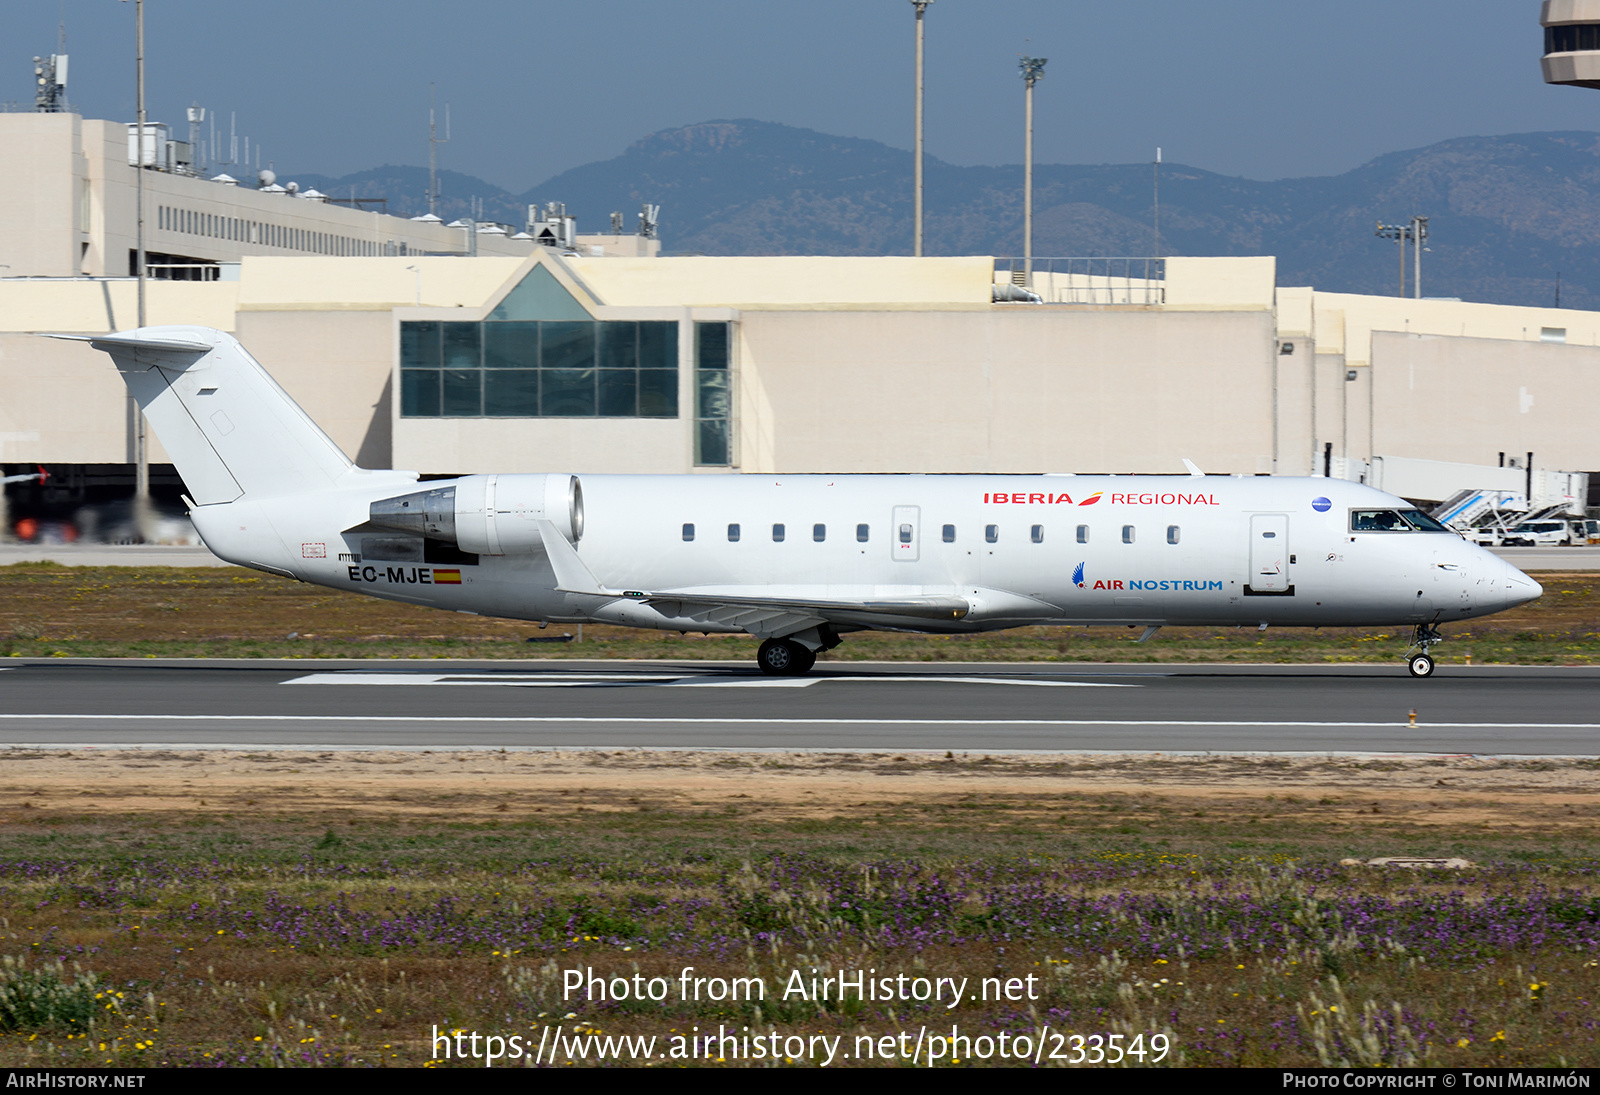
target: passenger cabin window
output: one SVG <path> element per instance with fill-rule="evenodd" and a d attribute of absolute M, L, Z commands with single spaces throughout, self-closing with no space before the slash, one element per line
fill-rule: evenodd
<path fill-rule="evenodd" d="M 1133 544 L 1135 541 L 1135 526 L 1129 525 L 1122 526 L 1122 542 L 1126 544 Z"/>
<path fill-rule="evenodd" d="M 826 525 L 818 523 L 813 525 L 813 540 L 816 542 L 824 542 L 826 537 Z"/>
<path fill-rule="evenodd" d="M 1033 525 L 1031 529 L 1031 539 L 1033 543 L 1038 544 L 1044 542 L 1044 529 L 1042 525 Z"/>
<path fill-rule="evenodd" d="M 998 526 L 993 524 L 985 526 L 985 538 L 988 543 L 996 543 L 998 540 Z"/>
<path fill-rule="evenodd" d="M 869 541 L 869 524 L 858 524 L 856 531 L 856 537 L 858 542 L 865 543 Z"/>
<path fill-rule="evenodd" d="M 686 523 L 682 525 L 682 539 L 687 542 L 695 540 L 695 527 L 693 523 Z"/>
<path fill-rule="evenodd" d="M 738 523 L 729 523 L 727 530 L 727 537 L 730 542 L 739 542 L 742 529 Z"/>
<path fill-rule="evenodd" d="M 946 543 L 951 543 L 955 542 L 956 536 L 956 526 L 952 524 L 946 524 L 942 526 L 942 540 Z"/>
<path fill-rule="evenodd" d="M 774 542 L 783 542 L 785 539 L 785 525 L 781 523 L 775 523 L 772 527 L 772 538 Z"/>
<path fill-rule="evenodd" d="M 1175 545 L 1179 544 L 1181 536 L 1180 526 L 1172 525 L 1167 528 L 1166 538 L 1169 545 Z"/>
<path fill-rule="evenodd" d="M 1080 544 L 1087 544 L 1089 541 L 1089 526 L 1085 525 L 1078 525 L 1076 531 L 1076 541 Z"/>

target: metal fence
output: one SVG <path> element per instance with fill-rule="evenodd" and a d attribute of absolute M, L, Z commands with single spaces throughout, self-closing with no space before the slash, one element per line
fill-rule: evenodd
<path fill-rule="evenodd" d="M 1030 285 L 1023 258 L 1010 257 L 995 259 L 996 281 L 1025 287 L 1040 295 L 1045 303 L 1093 305 L 1159 305 L 1165 302 L 1165 259 L 1150 257 L 1073 257 L 1033 258 Z"/>

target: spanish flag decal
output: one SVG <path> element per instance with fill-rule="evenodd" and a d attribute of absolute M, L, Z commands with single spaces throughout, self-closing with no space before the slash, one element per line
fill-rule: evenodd
<path fill-rule="evenodd" d="M 448 584 L 461 584 L 461 573 L 459 569 L 437 569 L 433 569 L 433 584 L 437 585 Z"/>

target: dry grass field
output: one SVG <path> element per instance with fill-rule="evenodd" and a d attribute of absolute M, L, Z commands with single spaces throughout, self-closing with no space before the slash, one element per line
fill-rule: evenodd
<path fill-rule="evenodd" d="M 1089 1064 L 1115 1046 L 1131 1065 L 1593 1065 L 1600 1017 L 1600 764 L 1461 758 L 1415 759 L 540 752 L 242 753 L 91 750 L 5 754 L 0 798 L 0 1065 L 474 1065 L 484 1059 L 444 1051 L 435 1030 L 500 1038 L 501 1065 L 542 1064 L 771 1065 L 751 1034 L 796 1064 L 861 1063 L 906 1064 L 918 1038 L 939 1065 Z M 943 1002 L 782 994 L 814 975 L 862 969 L 884 976 L 1016 985 L 1015 998 Z M 659 984 L 663 1000 L 612 999 L 569 986 L 589 974 Z M 689 968 L 707 984 L 762 984 L 763 999 L 686 998 L 680 979 Z M 1365 865 L 1392 855 L 1461 858 L 1455 870 Z M 728 1030 L 747 1040 L 704 1044 L 695 1038 Z"/>

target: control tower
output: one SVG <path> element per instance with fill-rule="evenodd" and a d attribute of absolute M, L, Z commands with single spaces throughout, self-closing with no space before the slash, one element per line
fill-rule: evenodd
<path fill-rule="evenodd" d="M 1544 0 L 1541 17 L 1545 38 L 1542 66 L 1544 82 L 1600 89 L 1600 0 Z"/>

